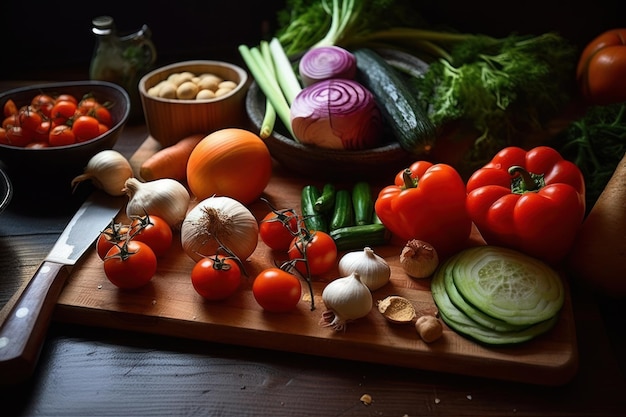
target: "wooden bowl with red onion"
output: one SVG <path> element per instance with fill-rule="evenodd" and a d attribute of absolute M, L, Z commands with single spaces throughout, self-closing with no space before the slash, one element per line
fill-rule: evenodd
<path fill-rule="evenodd" d="M 288 130 L 283 120 L 279 116 L 270 136 L 262 137 L 274 158 L 287 170 L 309 178 L 334 181 L 363 179 L 390 178 L 417 158 L 402 147 L 388 127 L 372 93 L 359 82 L 354 55 L 323 51 L 325 55 L 306 60 L 312 55 L 305 53 L 298 61 L 297 77 L 302 87 L 289 106 L 290 125 Z M 261 132 L 266 106 L 266 96 L 258 82 L 252 82 L 246 98 L 246 111 L 254 131 Z"/>

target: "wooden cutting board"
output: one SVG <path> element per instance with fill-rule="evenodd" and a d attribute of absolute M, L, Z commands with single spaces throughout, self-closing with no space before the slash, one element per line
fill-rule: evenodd
<path fill-rule="evenodd" d="M 295 311 L 285 314 L 274 314 L 263 311 L 253 298 L 251 287 L 253 278 L 261 270 L 285 259 L 285 254 L 273 252 L 259 240 L 258 247 L 245 266 L 251 278 L 245 278 L 241 289 L 230 299 L 219 302 L 206 302 L 193 289 L 189 274 L 194 263 L 181 249 L 180 240 L 176 239 L 170 253 L 159 261 L 157 274 L 147 286 L 135 291 L 122 291 L 111 284 L 104 275 L 101 261 L 93 249 L 75 266 L 60 297 L 55 313 L 55 320 L 171 336 L 247 346 L 418 369 L 476 376 L 544 385 L 560 385 L 570 380 L 577 372 L 578 360 L 575 326 L 570 295 L 568 291 L 559 322 L 550 332 L 536 339 L 517 346 L 491 347 L 478 344 L 459 335 L 444 325 L 444 337 L 429 345 L 420 339 L 412 325 L 392 325 L 374 308 L 368 316 L 350 324 L 345 332 L 337 332 L 319 324 L 324 307 L 320 294 L 326 282 L 338 276 L 336 269 L 321 277 L 314 284 L 314 298 L 316 309 L 312 311 L 307 285 L 303 283 L 303 298 Z M 429 280 L 409 279 L 399 264 L 400 244 L 374 248 L 375 252 L 387 260 L 392 270 L 390 283 L 373 293 L 374 302 L 390 295 L 401 295 L 411 300 L 418 312 L 434 314 L 436 309 L 429 290 Z M 293 177 L 276 166 L 275 174 L 263 195 L 277 208 L 300 208 L 300 191 L 305 183 L 324 184 Z M 130 161 L 137 172 L 142 161 L 159 149 L 158 143 L 149 137 Z M 248 206 L 258 219 L 262 219 L 269 209 L 260 201 Z"/>

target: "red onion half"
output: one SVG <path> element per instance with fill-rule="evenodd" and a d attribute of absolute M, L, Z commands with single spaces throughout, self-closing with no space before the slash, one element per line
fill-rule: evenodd
<path fill-rule="evenodd" d="M 290 108 L 292 128 L 296 137 L 300 142 L 324 148 L 354 150 L 365 149 L 374 147 L 378 144 L 382 134 L 383 123 L 380 111 L 371 92 L 358 82 L 345 79 L 331 79 L 316 83 L 304 88 L 295 98 Z"/>
<path fill-rule="evenodd" d="M 308 86 L 316 82 L 328 79 L 337 78 L 354 79 L 356 74 L 357 69 L 355 56 L 347 50 L 337 46 L 325 46 L 310 49 L 303 55 L 299 63 L 299 73 L 304 86 Z"/>

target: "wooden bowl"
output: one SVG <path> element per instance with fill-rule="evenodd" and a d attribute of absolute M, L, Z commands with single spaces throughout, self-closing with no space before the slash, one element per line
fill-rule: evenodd
<path fill-rule="evenodd" d="M 45 93 L 54 96 L 64 93 L 72 94 L 79 99 L 89 93 L 101 103 L 109 102 L 113 126 L 110 130 L 98 137 L 88 141 L 64 146 L 41 148 L 26 148 L 0 144 L 0 160 L 4 165 L 13 185 L 15 199 L 42 202 L 62 201 L 73 197 L 71 181 L 75 176 L 83 173 L 85 167 L 92 156 L 103 150 L 112 148 L 120 136 L 129 116 L 130 108 L 130 97 L 123 88 L 113 83 L 88 80 L 39 84 L 14 89 L 0 93 L 0 109 L 8 99 L 12 99 L 18 108 L 29 103 L 38 93 Z"/>
<path fill-rule="evenodd" d="M 226 62 L 205 60 L 196 60 L 177 63 L 165 66 L 146 74 L 140 81 L 138 86 L 147 127 L 150 135 L 163 146 L 169 146 L 192 134 L 203 133 L 208 134 L 219 129 L 229 127 L 243 127 L 246 121 L 245 116 L 244 103 L 247 89 L 249 85 L 247 72 L 238 66 Z M 167 78 L 172 74 L 179 73 L 187 71 L 199 75 L 205 73 L 212 73 L 226 80 L 234 81 L 238 85 L 231 92 L 213 99 L 196 99 L 186 100 L 162 98 L 149 95 L 148 90 Z"/>
<path fill-rule="evenodd" d="M 414 161 L 415 157 L 406 152 L 393 137 L 390 132 L 384 136 L 390 140 L 379 147 L 365 150 L 354 151 L 325 149 L 299 143 L 281 132 L 286 132 L 285 126 L 278 122 L 272 135 L 264 140 L 272 156 L 284 167 L 288 170 L 306 177 L 331 181 L 369 179 L 380 179 L 392 181 L 395 175 Z M 259 133 L 265 110 L 265 96 L 254 81 L 250 86 L 246 99 L 246 112 L 254 131 Z"/>

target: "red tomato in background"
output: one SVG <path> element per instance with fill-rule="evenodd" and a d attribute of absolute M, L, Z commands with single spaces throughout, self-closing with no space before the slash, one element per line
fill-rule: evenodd
<path fill-rule="evenodd" d="M 100 134 L 100 128 L 98 120 L 91 116 L 82 115 L 75 119 L 72 124 L 72 131 L 74 134 L 77 142 L 84 142 L 92 139 L 96 137 Z"/>
<path fill-rule="evenodd" d="M 15 126 L 9 126 L 6 130 L 6 135 L 8 143 L 13 146 L 26 147 L 32 140 L 32 136 L 25 131 L 21 126 L 17 125 Z"/>
<path fill-rule="evenodd" d="M 54 125 L 58 125 L 65 124 L 70 118 L 74 116 L 77 110 L 77 106 L 74 102 L 67 100 L 61 100 L 57 99 L 54 106 L 51 110 L 50 115 L 51 120 Z"/>
<path fill-rule="evenodd" d="M 145 243 L 151 247 L 157 257 L 165 255 L 172 246 L 173 237 L 173 233 L 171 228 L 165 220 L 157 216 L 149 215 L 139 217 L 132 220 L 131 224 L 130 233 L 131 238 Z"/>
<path fill-rule="evenodd" d="M 52 108 L 53 108 L 55 103 L 55 99 L 51 96 L 46 94 L 37 94 L 31 101 L 31 105 L 35 109 L 41 114 L 47 118 L 50 116 Z"/>
<path fill-rule="evenodd" d="M 298 231 L 298 219 L 293 210 L 285 210 L 283 211 L 270 211 L 259 224 L 259 231 L 262 241 L 269 247 L 274 250 L 288 251 L 291 243 Z"/>
<path fill-rule="evenodd" d="M 577 69 L 577 78 L 583 97 L 592 104 L 604 105 L 626 101 L 626 28 L 618 28 L 604 32 L 590 42 L 581 53 Z"/>
<path fill-rule="evenodd" d="M 42 114 L 38 113 L 36 108 L 32 106 L 24 106 L 20 111 L 18 115 L 19 125 L 24 129 L 30 131 L 34 131 L 39 128 L 43 120 Z"/>
<path fill-rule="evenodd" d="M 48 139 L 50 146 L 59 146 L 68 145 L 76 143 L 76 139 L 74 134 L 69 126 L 62 124 L 61 125 L 55 126 L 50 132 Z"/>
<path fill-rule="evenodd" d="M 329 271 L 337 263 L 337 247 L 334 241 L 330 235 L 324 232 L 319 231 L 315 231 L 305 236 L 300 235 L 293 239 L 288 250 L 288 255 L 290 260 L 296 260 L 295 267 L 303 276 L 307 276 L 307 272 L 306 263 L 303 261 L 305 249 L 310 274 L 313 276 L 322 274 Z"/>
<path fill-rule="evenodd" d="M 120 288 L 125 289 L 134 289 L 139 288 L 147 284 L 156 273 L 157 265 L 157 258 L 153 251 L 149 246 L 142 242 L 134 240 L 127 240 L 123 246 L 113 246 L 108 252 L 104 261 L 104 268 L 105 274 L 111 283 Z"/>
<path fill-rule="evenodd" d="M 215 301 L 226 299 L 236 292 L 241 283 L 241 270 L 236 260 L 219 255 L 212 257 L 206 257 L 198 261 L 192 270 L 191 275 L 192 284 L 197 293 L 207 300 Z"/>
<path fill-rule="evenodd" d="M 300 299 L 302 291 L 300 281 L 296 276 L 278 268 L 269 268 L 260 272 L 255 279 L 252 287 L 253 295 L 258 304 L 265 310 L 278 313 L 291 311 L 295 308 Z"/>

